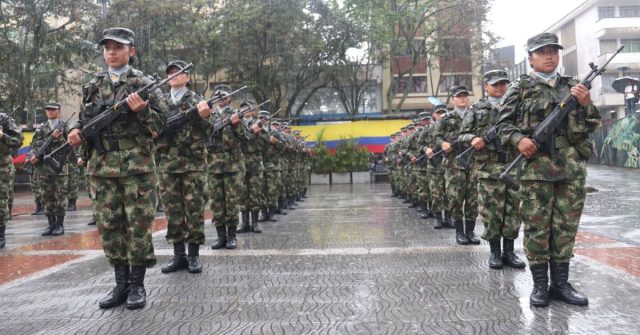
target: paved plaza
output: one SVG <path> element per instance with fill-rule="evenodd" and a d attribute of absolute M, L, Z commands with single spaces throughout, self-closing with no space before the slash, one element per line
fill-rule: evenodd
<path fill-rule="evenodd" d="M 532 283 L 528 270 L 488 270 L 489 247 L 485 240 L 480 246 L 458 246 L 452 229 L 433 230 L 433 220 L 420 219 L 417 212 L 390 195 L 389 184 L 311 186 L 307 199 L 275 223 L 264 223 L 262 234 L 239 234 L 238 250 L 210 250 L 216 234 L 210 222 L 206 223 L 207 245 L 200 255 L 205 269 L 201 274 L 190 274 L 185 271 L 167 275 L 160 272 L 160 267 L 170 259 L 173 249 L 164 239 L 167 224 L 160 212 L 154 228 L 154 245 L 160 263 L 146 273 L 147 307 L 131 312 L 123 306 L 107 310 L 98 309 L 98 302 L 114 285 L 112 270 L 103 255 L 96 229 L 86 225 L 91 215 L 87 198 L 80 199 L 80 210 L 70 214 L 65 224 L 66 235 L 53 238 L 39 237 L 47 218 L 28 215 L 32 202 L 30 194 L 18 194 L 13 218 L 7 229 L 7 247 L 0 251 L 0 334 L 405 334 L 638 334 L 640 327 L 640 171 L 591 166 L 587 185 L 596 189 L 588 195 L 569 281 L 590 299 L 589 307 L 576 307 L 553 301 L 548 309 L 528 306 Z M 516 252 L 523 257 L 521 238 L 516 241 Z"/>

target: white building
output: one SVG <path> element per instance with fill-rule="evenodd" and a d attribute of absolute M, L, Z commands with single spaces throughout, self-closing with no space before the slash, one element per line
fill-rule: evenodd
<path fill-rule="evenodd" d="M 589 63 L 600 64 L 622 44 L 626 45 L 624 49 L 609 65 L 606 72 L 600 77 L 594 80 L 591 92 L 594 103 L 599 109 L 603 119 L 615 117 L 620 118 L 624 116 L 624 106 L 623 95 L 614 91 L 611 87 L 612 81 L 624 75 L 639 78 L 640 74 L 640 0 L 587 0 L 545 31 L 557 34 L 564 48 L 561 52 L 560 71 L 566 75 L 582 78 L 590 71 Z"/>

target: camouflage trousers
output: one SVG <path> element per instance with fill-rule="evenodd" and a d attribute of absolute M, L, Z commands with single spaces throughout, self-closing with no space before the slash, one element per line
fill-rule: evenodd
<path fill-rule="evenodd" d="M 188 172 L 184 173 L 160 173 L 160 190 L 162 202 L 164 206 L 168 224 L 166 239 L 169 243 L 176 243 L 183 242 L 201 245 L 205 244 L 204 223 L 205 200 L 204 196 L 206 181 L 206 176 L 205 172 Z"/>
<path fill-rule="evenodd" d="M 31 175 L 30 181 L 31 185 L 31 190 L 37 203 L 42 203 L 41 179 L 41 175 L 38 173 L 34 171 Z"/>
<path fill-rule="evenodd" d="M 407 171 L 407 179 L 408 177 L 407 184 L 407 193 L 408 193 L 414 197 L 418 196 L 417 195 L 417 173 L 415 169 L 410 167 Z"/>
<path fill-rule="evenodd" d="M 482 238 L 489 241 L 502 238 L 514 240 L 517 239 L 521 223 L 518 211 L 520 202 L 517 192 L 507 188 L 505 184 L 500 180 L 487 178 L 480 178 L 478 181 L 478 210 L 483 219 L 485 229 Z"/>
<path fill-rule="evenodd" d="M 10 206 L 13 196 L 13 184 L 14 180 L 15 170 L 11 164 L 8 168 L 4 168 L 0 172 L 0 227 L 4 227 L 10 216 Z"/>
<path fill-rule="evenodd" d="M 154 222 L 156 210 L 155 198 L 156 200 L 155 189 L 157 184 L 155 174 L 151 173 L 146 173 L 131 176 L 110 178 L 91 176 L 90 181 L 91 193 L 95 195 L 94 204 L 94 214 L 98 227 L 99 233 L 105 255 L 112 266 L 118 264 L 139 265 L 151 267 L 157 263 L 152 242 L 152 226 Z"/>
<path fill-rule="evenodd" d="M 431 202 L 428 181 L 428 175 L 426 169 L 421 169 L 416 171 L 416 178 L 417 196 L 419 201 L 427 204 Z"/>
<path fill-rule="evenodd" d="M 431 211 L 435 213 L 441 213 L 445 208 L 446 195 L 445 188 L 445 181 L 444 174 L 440 173 L 430 173 L 428 182 L 429 184 L 429 190 L 431 197 Z"/>
<path fill-rule="evenodd" d="M 294 190 L 293 179 L 293 170 L 289 168 L 288 168 L 284 170 L 285 173 L 283 181 L 285 189 L 284 196 L 289 196 L 293 195 Z"/>
<path fill-rule="evenodd" d="M 80 180 L 80 172 L 69 169 L 69 174 L 67 180 L 66 186 L 67 194 L 67 198 L 70 200 L 77 200 L 78 198 L 78 192 Z"/>
<path fill-rule="evenodd" d="M 265 180 L 263 171 L 247 171 L 245 178 L 246 192 L 245 206 L 247 210 L 253 211 L 257 211 L 264 207 L 266 203 L 264 194 L 264 190 L 263 186 Z"/>
<path fill-rule="evenodd" d="M 40 175 L 39 177 L 41 185 L 40 186 L 43 194 L 42 199 L 45 209 L 46 215 L 51 215 L 64 216 L 66 212 L 67 202 L 66 182 L 68 175 Z"/>
<path fill-rule="evenodd" d="M 265 170 L 265 177 L 263 181 L 263 190 L 265 198 L 265 206 L 277 206 L 277 202 L 279 194 L 278 187 L 278 179 L 279 171 L 275 170 Z"/>
<path fill-rule="evenodd" d="M 447 168 L 445 172 L 445 179 L 447 202 L 447 207 L 453 220 L 462 220 L 464 218 L 469 221 L 475 221 L 478 215 L 477 202 L 477 175 L 474 168 L 467 171 L 455 168 Z"/>
<path fill-rule="evenodd" d="M 407 192 L 406 188 L 404 168 L 399 168 L 395 171 L 397 171 L 397 186 L 399 191 L 403 193 L 405 193 Z"/>
<path fill-rule="evenodd" d="M 555 182 L 535 181 L 521 181 L 521 187 L 519 195 L 522 201 L 526 206 L 521 207 L 520 212 L 524 227 L 524 249 L 530 264 L 545 263 L 549 261 L 562 262 L 569 262 L 573 255 L 573 250 L 580 220 L 586 197 L 585 179 Z"/>
<path fill-rule="evenodd" d="M 239 211 L 244 210 L 244 205 L 240 202 L 247 197 L 245 195 L 246 189 L 244 183 L 244 172 L 228 172 L 224 173 L 214 173 L 209 176 L 209 181 L 211 204 L 211 209 L 213 213 L 213 217 L 212 221 L 215 227 L 236 227 L 238 223 L 238 215 Z"/>

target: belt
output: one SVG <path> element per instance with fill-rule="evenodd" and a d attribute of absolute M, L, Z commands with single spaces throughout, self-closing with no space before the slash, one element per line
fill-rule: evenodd
<path fill-rule="evenodd" d="M 104 146 L 105 151 L 109 152 L 127 150 L 132 149 L 138 145 L 136 140 L 132 138 L 121 138 L 105 136 L 102 140 L 103 148 Z"/>

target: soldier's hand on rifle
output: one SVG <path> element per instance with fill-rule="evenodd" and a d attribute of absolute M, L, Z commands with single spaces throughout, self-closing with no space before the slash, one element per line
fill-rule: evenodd
<path fill-rule="evenodd" d="M 518 151 L 524 155 L 524 157 L 528 159 L 534 157 L 537 152 L 538 148 L 532 140 L 528 138 L 524 137 L 518 143 L 517 147 Z"/>
<path fill-rule="evenodd" d="M 581 106 L 585 107 L 589 105 L 591 103 L 590 92 L 588 88 L 582 84 L 579 84 L 571 88 L 571 93 L 576 99 Z"/>
<path fill-rule="evenodd" d="M 159 136 L 158 132 L 154 131 L 152 131 L 151 134 L 153 139 L 157 139 Z"/>
<path fill-rule="evenodd" d="M 271 137 L 270 135 L 270 142 L 273 144 L 277 143 L 277 139 L 276 137 L 272 135 Z"/>
<path fill-rule="evenodd" d="M 483 139 L 479 137 L 475 137 L 471 142 L 471 144 L 475 150 L 480 150 L 484 148 L 485 147 L 485 143 Z"/>
<path fill-rule="evenodd" d="M 257 124 L 253 124 L 251 127 L 251 128 L 253 132 L 253 133 L 257 135 L 260 131 L 261 129 L 259 125 Z"/>
<path fill-rule="evenodd" d="M 85 162 L 82 158 L 78 158 L 77 160 L 77 164 L 79 167 L 84 166 Z"/>
<path fill-rule="evenodd" d="M 63 134 L 60 130 L 56 129 L 55 129 L 52 135 L 53 135 L 54 138 L 59 139 Z"/>
<path fill-rule="evenodd" d="M 418 159 L 414 156 L 412 156 L 411 159 L 412 162 L 414 162 Z"/>
<path fill-rule="evenodd" d="M 433 155 L 433 149 L 429 148 L 428 147 L 425 151 L 425 152 L 430 159 Z"/>
<path fill-rule="evenodd" d="M 452 145 L 448 142 L 443 142 L 442 147 L 442 148 L 446 153 L 450 153 L 453 149 Z"/>
<path fill-rule="evenodd" d="M 80 135 L 81 133 L 79 129 L 74 129 L 70 131 L 68 137 L 68 143 L 72 146 L 76 147 L 80 145 L 82 143 L 82 139 Z"/>
<path fill-rule="evenodd" d="M 236 125 L 241 121 L 237 114 L 233 114 L 230 119 L 232 124 L 233 125 L 235 126 Z"/>
<path fill-rule="evenodd" d="M 148 103 L 148 102 L 142 99 L 138 94 L 134 92 L 126 98 L 126 102 L 133 113 L 134 112 L 139 112 L 143 110 L 147 107 Z"/>
<path fill-rule="evenodd" d="M 211 112 L 211 109 L 208 104 L 207 101 L 203 100 L 197 104 L 197 107 L 199 115 L 202 119 L 206 119 L 210 116 Z"/>

